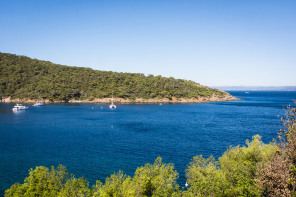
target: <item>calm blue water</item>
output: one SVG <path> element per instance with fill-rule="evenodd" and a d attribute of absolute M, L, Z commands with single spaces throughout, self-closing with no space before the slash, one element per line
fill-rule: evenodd
<path fill-rule="evenodd" d="M 40 107 L 30 107 L 29 110 L 17 113 L 12 113 L 13 104 L 0 104 L 0 190 L 1 194 L 15 182 L 22 182 L 28 174 L 28 170 L 37 166 L 48 166 L 62 164 L 66 166 L 69 172 L 78 177 L 83 176 L 89 180 L 91 185 L 98 179 L 102 181 L 111 174 L 120 169 L 132 176 L 137 167 L 153 162 L 157 156 L 162 156 L 165 163 L 174 163 L 177 170 L 180 174 L 179 183 L 183 185 L 185 181 L 184 173 L 186 166 L 194 156 L 201 154 L 208 158 L 212 153 L 216 158 L 222 155 L 229 145 L 242 145 L 255 134 L 260 134 L 265 142 L 269 142 L 276 138 L 281 122 L 277 115 L 283 116 L 284 112 L 282 107 L 293 103 L 292 99 L 296 99 L 296 92 L 251 92 L 247 94 L 243 92 L 231 92 L 231 94 L 243 99 L 242 101 L 200 104 L 185 104 L 143 105 L 139 104 L 129 105 L 118 105 L 117 110 L 110 110 L 107 105 L 95 104 L 50 104 Z"/>

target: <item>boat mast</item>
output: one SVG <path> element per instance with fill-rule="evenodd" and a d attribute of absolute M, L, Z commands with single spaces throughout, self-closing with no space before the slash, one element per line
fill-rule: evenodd
<path fill-rule="evenodd" d="M 111 105 L 114 105 L 113 100 L 113 91 L 112 89 L 112 94 Z"/>

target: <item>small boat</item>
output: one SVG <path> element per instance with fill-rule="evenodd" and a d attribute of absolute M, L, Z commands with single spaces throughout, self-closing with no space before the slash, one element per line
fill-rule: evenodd
<path fill-rule="evenodd" d="M 110 106 L 109 104 L 110 109 L 115 109 L 116 108 L 116 104 L 115 106 L 112 99 Z"/>
<path fill-rule="evenodd" d="M 21 104 L 16 104 L 13 108 L 12 110 L 14 111 L 27 110 L 28 108 L 28 107 Z"/>
<path fill-rule="evenodd" d="M 113 92 L 112 95 L 111 104 L 109 105 L 110 109 L 115 109 L 116 107 L 116 105 L 114 105 L 113 96 Z"/>
<path fill-rule="evenodd" d="M 32 106 L 40 106 L 44 105 L 44 104 L 38 101 L 39 102 L 37 102 Z"/>
<path fill-rule="evenodd" d="M 115 105 L 112 103 L 109 105 L 110 109 L 115 109 L 116 107 L 116 105 Z"/>
<path fill-rule="evenodd" d="M 36 106 L 34 107 L 39 106 L 45 105 L 41 102 L 40 96 L 39 94 L 39 98 L 38 101 L 32 106 Z"/>

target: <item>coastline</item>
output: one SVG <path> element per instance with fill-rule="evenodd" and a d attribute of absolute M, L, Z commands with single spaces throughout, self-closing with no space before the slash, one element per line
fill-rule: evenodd
<path fill-rule="evenodd" d="M 211 97 L 186 98 L 178 98 L 172 97 L 172 99 L 165 98 L 159 99 L 155 98 L 153 99 L 149 99 L 137 98 L 133 100 L 129 99 L 117 98 L 113 98 L 115 104 L 116 103 L 128 104 L 137 103 L 144 103 L 148 104 L 159 103 L 197 103 L 218 102 L 231 101 L 242 100 L 229 94 L 226 94 L 224 97 L 216 95 L 214 95 Z M 61 100 L 54 100 L 44 99 L 43 102 L 46 103 L 110 103 L 112 98 L 93 98 L 95 99 L 90 99 L 78 100 L 72 99 L 67 101 Z M 2 98 L 0 102 L 5 103 L 34 103 L 38 101 L 38 99 L 23 99 L 7 97 L 6 98 Z"/>

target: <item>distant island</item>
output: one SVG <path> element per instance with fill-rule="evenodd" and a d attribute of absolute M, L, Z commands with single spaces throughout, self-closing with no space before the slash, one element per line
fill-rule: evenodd
<path fill-rule="evenodd" d="M 109 103 L 113 95 L 114 101 L 122 103 L 153 103 L 157 102 L 186 103 L 212 102 L 238 100 L 228 93 L 221 90 L 206 87 L 192 81 L 163 77 L 150 75 L 146 76 L 140 73 L 124 73 L 94 70 L 90 68 L 67 66 L 55 64 L 48 61 L 43 61 L 22 56 L 6 53 L 0 53 L 0 96 L 1 102 L 36 102 L 39 98 L 46 102 L 86 102 Z"/>
<path fill-rule="evenodd" d="M 226 91 L 296 91 L 296 86 L 214 86 L 211 88 L 217 88 Z"/>

